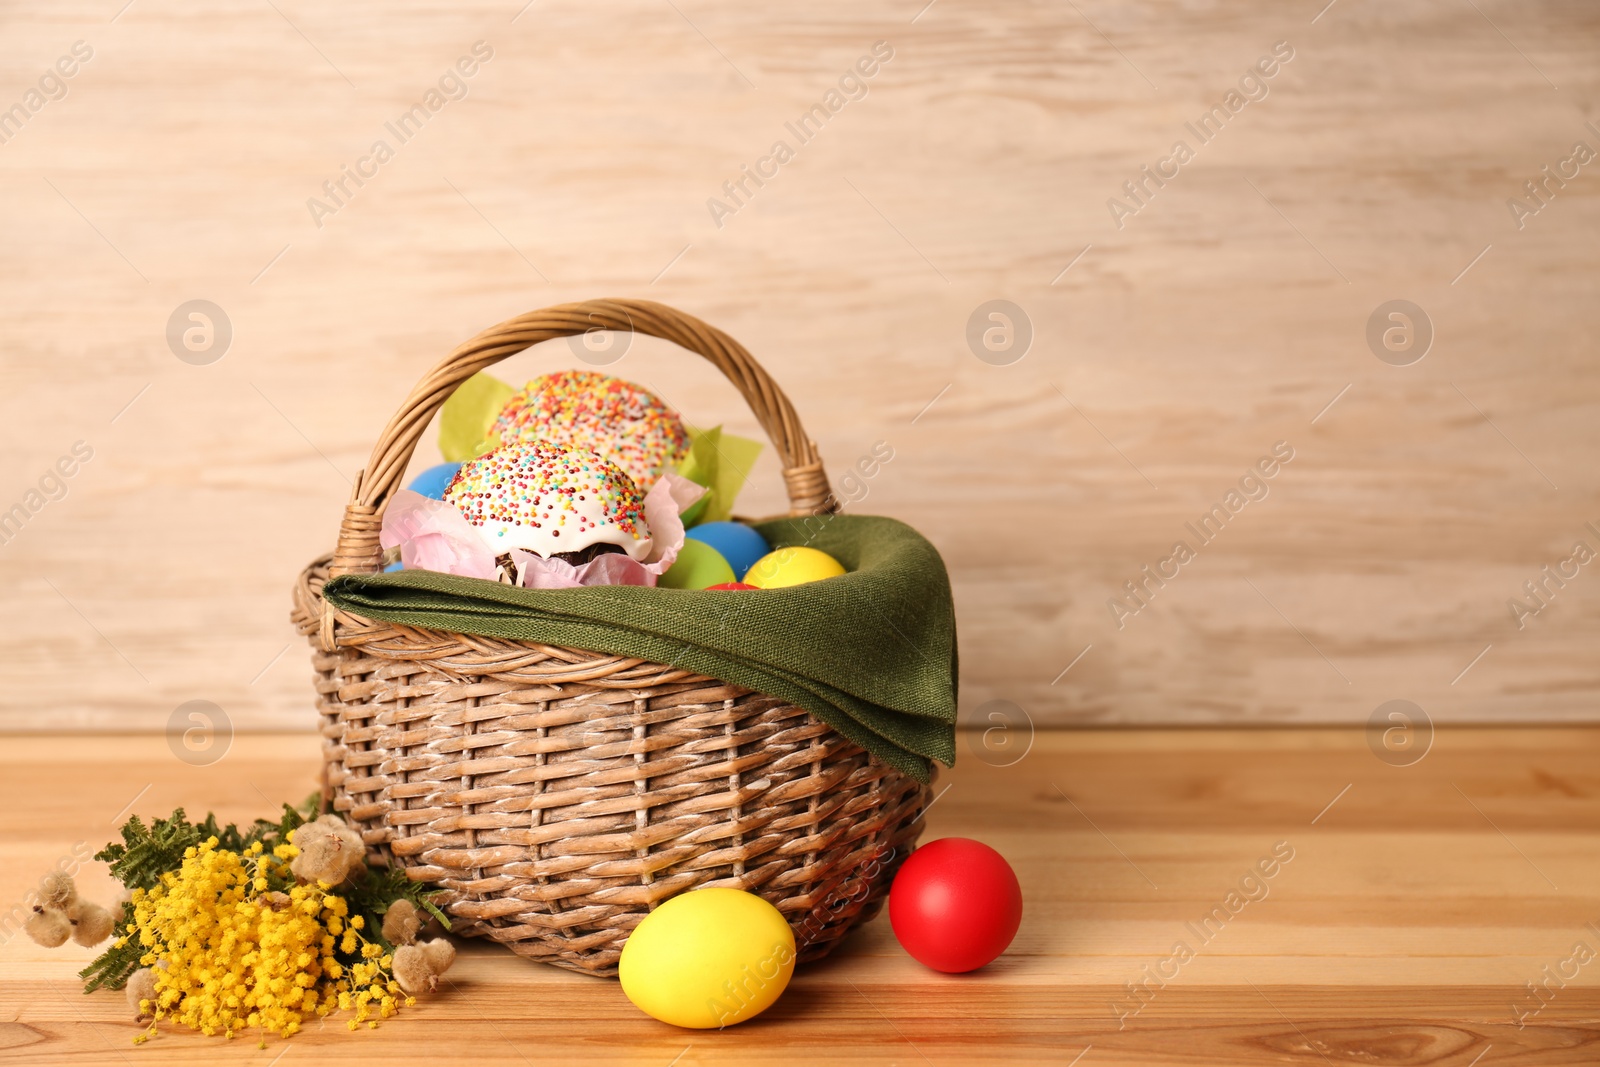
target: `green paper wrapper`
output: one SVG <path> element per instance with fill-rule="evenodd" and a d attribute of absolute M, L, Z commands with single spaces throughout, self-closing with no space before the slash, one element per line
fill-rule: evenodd
<path fill-rule="evenodd" d="M 441 411 L 439 442 L 440 451 L 447 462 L 465 462 L 478 457 L 493 449 L 500 442 L 489 434 L 500 411 L 516 392 L 512 386 L 484 372 L 479 372 L 464 382 L 444 404 Z"/>
<path fill-rule="evenodd" d="M 683 515 L 686 527 L 726 520 L 731 516 L 735 501 L 763 446 L 761 442 L 726 433 L 720 425 L 707 430 L 689 429 L 691 443 L 688 455 L 678 469 L 681 475 L 707 488 L 707 494 Z"/>

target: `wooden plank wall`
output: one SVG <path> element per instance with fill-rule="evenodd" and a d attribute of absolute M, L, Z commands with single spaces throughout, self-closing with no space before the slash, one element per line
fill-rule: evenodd
<path fill-rule="evenodd" d="M 675 1 L 232 5 L 103 0 L 7 5 L 0 29 L 0 209 L 2 510 L 21 504 L 27 523 L 0 547 L 0 727 L 160 728 L 185 700 L 213 700 L 237 726 L 299 728 L 310 724 L 307 656 L 285 621 L 295 571 L 331 543 L 340 509 L 379 428 L 424 368 L 476 330 L 529 308 L 593 295 L 649 296 L 695 312 L 743 339 L 789 390 L 837 477 L 881 440 L 895 451 L 855 507 L 911 521 L 945 552 L 959 600 L 965 713 L 1009 699 L 1038 724 L 1363 722 L 1387 699 L 1412 699 L 1437 721 L 1593 718 L 1600 576 L 1572 558 L 1576 540 L 1600 551 L 1594 322 L 1599 124 L 1594 106 L 1600 15 L 1581 5 L 1547 2 L 1045 3 L 906 0 L 779 5 Z M 695 422 L 757 432 L 732 389 L 670 346 L 637 342 L 614 370 L 658 388 Z M 190 300 L 213 301 L 232 325 L 227 352 L 211 363 L 180 361 L 167 339 L 169 317 Z M 968 345 L 973 313 L 993 299 L 1020 307 L 1032 334 L 1025 356 Z M 1281 442 L 1293 452 L 1206 544 L 1187 530 Z M 1420 307 L 1432 340 L 1398 353 L 1368 346 L 1368 319 L 1395 299 Z M 1107 604 L 1182 539 L 1195 552 L 1137 613 Z M 521 359 L 509 376 L 575 363 L 557 343 Z M 745 500 L 758 513 L 782 500 L 770 460 Z M 1544 607 L 1519 623 L 1506 602 L 1545 580 Z M 803 141 L 788 126 L 820 103 L 829 119 Z M 399 137 L 388 127 L 416 105 L 427 122 Z M 730 197 L 743 165 L 770 175 Z"/>

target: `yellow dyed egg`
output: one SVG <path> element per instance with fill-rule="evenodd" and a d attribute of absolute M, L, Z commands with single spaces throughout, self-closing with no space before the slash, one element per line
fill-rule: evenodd
<path fill-rule="evenodd" d="M 772 551 L 752 565 L 742 580 L 759 588 L 768 589 L 792 586 L 846 574 L 845 568 L 834 558 L 819 550 L 802 546 L 793 546 Z"/>
<path fill-rule="evenodd" d="M 795 941 L 789 925 L 775 907 L 754 893 L 725 888 L 709 888 L 683 893 L 656 907 L 629 936 L 620 957 L 619 974 L 624 993 L 637 1007 L 660 1021 L 687 1028 L 719 1028 L 748 1020 L 770 1007 L 788 986 L 795 964 Z"/>

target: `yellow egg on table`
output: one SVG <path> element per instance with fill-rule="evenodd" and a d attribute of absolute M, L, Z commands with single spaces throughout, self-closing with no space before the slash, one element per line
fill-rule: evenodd
<path fill-rule="evenodd" d="M 755 894 L 729 888 L 709 888 L 683 893 L 656 907 L 630 935 L 620 956 L 619 975 L 624 992 L 635 1005 L 658 1020 L 686 1028 L 719 1028 L 748 1020 L 770 1007 L 787 987 L 795 964 L 795 942 L 789 925 L 775 907 Z"/>
<path fill-rule="evenodd" d="M 765 589 L 792 586 L 846 574 L 845 568 L 834 558 L 819 550 L 803 546 L 793 546 L 775 550 L 753 564 L 742 580 L 748 584 Z"/>

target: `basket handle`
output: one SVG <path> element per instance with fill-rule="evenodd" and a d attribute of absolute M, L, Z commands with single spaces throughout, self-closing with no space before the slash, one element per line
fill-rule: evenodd
<path fill-rule="evenodd" d="M 638 332 L 669 340 L 708 359 L 738 388 L 782 458 L 791 516 L 825 513 L 838 509 L 814 442 L 807 436 L 789 399 L 743 346 L 723 332 L 693 316 L 650 300 L 598 299 L 557 305 L 518 316 L 485 330 L 456 349 L 420 381 L 385 428 L 356 484 L 343 516 L 328 574 L 375 573 L 381 569 L 380 531 L 384 509 L 399 485 L 423 431 L 454 390 L 476 373 L 538 342 L 597 329 Z"/>

